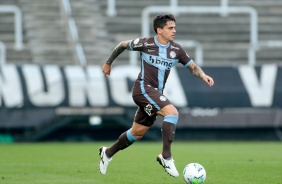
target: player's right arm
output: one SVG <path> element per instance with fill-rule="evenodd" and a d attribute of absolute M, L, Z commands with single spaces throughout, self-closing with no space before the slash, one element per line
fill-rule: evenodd
<path fill-rule="evenodd" d="M 129 44 L 130 42 L 130 40 L 126 41 L 123 41 L 118 44 L 112 52 L 110 56 L 106 62 L 106 64 L 111 65 L 113 62 L 125 49 L 130 50 Z"/>
<path fill-rule="evenodd" d="M 125 49 L 130 50 L 130 45 L 129 47 L 130 40 L 128 41 L 123 41 L 118 44 L 112 52 L 110 56 L 104 65 L 103 64 L 102 70 L 104 74 L 104 76 L 110 75 L 111 70 L 111 66 L 113 62 Z"/>

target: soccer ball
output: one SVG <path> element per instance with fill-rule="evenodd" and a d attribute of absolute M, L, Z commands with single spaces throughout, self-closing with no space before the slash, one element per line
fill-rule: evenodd
<path fill-rule="evenodd" d="M 204 168 L 201 164 L 195 163 L 188 163 L 190 164 L 186 165 L 183 171 L 183 175 L 184 179 L 187 184 L 203 184 L 206 178 L 206 172 Z"/>

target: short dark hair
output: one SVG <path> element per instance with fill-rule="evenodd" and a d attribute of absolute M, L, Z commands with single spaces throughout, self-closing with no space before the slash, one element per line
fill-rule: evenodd
<path fill-rule="evenodd" d="M 163 28 L 166 24 L 168 21 L 172 21 L 176 22 L 175 17 L 171 14 L 166 14 L 164 15 L 159 15 L 154 18 L 153 23 L 153 27 L 156 34 L 157 32 L 157 28 Z"/>

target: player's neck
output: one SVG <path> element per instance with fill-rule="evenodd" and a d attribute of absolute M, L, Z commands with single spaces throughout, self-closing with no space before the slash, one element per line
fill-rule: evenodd
<path fill-rule="evenodd" d="M 169 41 L 158 35 L 157 36 L 157 41 L 160 42 L 158 43 L 162 45 L 166 45 L 170 42 Z"/>

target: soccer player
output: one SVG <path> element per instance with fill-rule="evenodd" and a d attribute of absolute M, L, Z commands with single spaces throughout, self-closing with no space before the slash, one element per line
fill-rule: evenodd
<path fill-rule="evenodd" d="M 101 174 L 105 174 L 109 163 L 117 152 L 126 148 L 136 141 L 142 138 L 148 129 L 152 126 L 156 119 L 157 115 L 163 116 L 164 118 L 162 125 L 162 138 L 163 144 L 162 153 L 157 156 L 157 160 L 169 175 L 177 178 L 179 174 L 175 166 L 171 151 L 171 143 L 173 142 L 175 133 L 176 125 L 178 121 L 178 112 L 174 105 L 162 94 L 171 69 L 176 63 L 180 63 L 189 69 L 192 74 L 201 79 L 209 86 L 213 86 L 214 82 L 212 78 L 204 73 L 202 69 L 188 56 L 181 46 L 173 41 L 176 33 L 176 21 L 173 15 L 169 14 L 165 15 L 158 15 L 153 21 L 153 25 L 156 35 L 148 38 L 138 38 L 127 41 L 123 41 L 117 45 L 102 68 L 104 75 L 106 76 L 110 75 L 113 61 L 126 49 L 132 51 L 139 51 L 141 59 L 141 70 L 135 82 L 133 89 L 132 96 L 134 101 L 138 106 L 132 126 L 130 129 L 122 133 L 115 143 L 108 147 L 102 146 L 99 150 L 100 159 L 99 168 Z"/>

